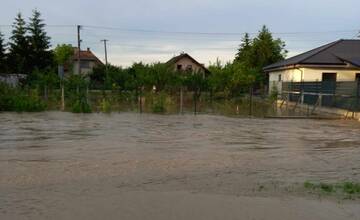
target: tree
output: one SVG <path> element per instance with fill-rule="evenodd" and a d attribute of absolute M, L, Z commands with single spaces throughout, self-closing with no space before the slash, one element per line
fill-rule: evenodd
<path fill-rule="evenodd" d="M 263 26 L 256 37 L 251 40 L 248 34 L 245 34 L 235 59 L 234 63 L 239 63 L 244 66 L 241 72 L 250 72 L 254 75 L 255 79 L 255 83 L 259 85 L 266 83 L 265 81 L 266 77 L 263 73 L 262 69 L 266 66 L 279 61 L 285 59 L 287 52 L 285 49 L 285 43 L 280 39 L 274 39 L 272 34 L 266 26 Z"/>
<path fill-rule="evenodd" d="M 0 73 L 5 72 L 6 72 L 7 68 L 6 57 L 6 50 L 4 42 L 4 40 L 3 36 L 4 36 L 0 31 Z"/>
<path fill-rule="evenodd" d="M 29 67 L 29 56 L 30 52 L 29 47 L 29 43 L 27 38 L 26 35 L 27 30 L 25 21 L 22 16 L 21 13 L 18 13 L 15 19 L 13 26 L 12 34 L 10 38 L 9 60 L 9 64 L 10 70 L 14 72 L 15 73 L 28 74 L 30 70 Z"/>
<path fill-rule="evenodd" d="M 36 69 L 43 70 L 48 67 L 52 65 L 52 59 L 51 55 L 53 54 L 49 51 L 50 45 L 50 37 L 48 37 L 46 31 L 44 30 L 45 26 L 44 22 L 41 18 L 41 13 L 35 9 L 31 18 L 29 24 L 27 28 L 29 35 L 28 39 L 31 52 L 30 53 L 30 65 L 32 70 Z"/>
<path fill-rule="evenodd" d="M 57 46 L 54 50 L 54 56 L 55 60 L 58 65 L 68 65 L 71 57 L 74 55 L 74 50 L 72 46 L 67 44 L 60 44 L 62 45 L 57 45 Z"/>
<path fill-rule="evenodd" d="M 252 41 L 248 33 L 245 33 L 244 37 L 243 38 L 235 58 L 235 61 L 240 62 L 248 62 L 248 60 L 250 57 L 250 55 L 252 47 Z"/>
<path fill-rule="evenodd" d="M 287 50 L 283 49 L 285 48 L 285 44 L 280 38 L 276 39 L 274 39 L 271 33 L 267 27 L 263 26 L 257 37 L 253 40 L 251 59 L 251 63 L 252 67 L 259 68 L 263 69 L 262 68 L 273 63 L 280 61 L 286 58 Z"/>

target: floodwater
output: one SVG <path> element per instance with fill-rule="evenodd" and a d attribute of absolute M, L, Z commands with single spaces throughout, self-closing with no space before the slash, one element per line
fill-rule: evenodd
<path fill-rule="evenodd" d="M 189 209 L 195 212 L 193 205 L 186 210 L 186 205 L 204 202 L 194 219 L 223 219 L 211 214 L 219 204 L 228 204 L 235 216 L 224 219 L 239 219 L 237 206 L 246 203 L 261 207 L 265 204 L 275 204 L 274 209 L 285 206 L 281 202 L 265 201 L 261 198 L 308 197 L 299 190 L 305 181 L 326 182 L 335 183 L 345 181 L 360 182 L 360 123 L 353 121 L 329 120 L 285 120 L 229 117 L 210 115 L 163 115 L 128 113 L 104 114 L 90 114 L 86 115 L 57 112 L 44 113 L 0 113 L 0 219 L 97 219 L 102 217 L 106 219 L 141 219 L 151 216 L 155 219 L 190 219 L 191 215 L 183 214 Z M 358 217 L 351 211 L 347 211 L 349 215 L 332 213 L 322 216 L 305 216 L 299 211 L 303 219 L 332 219 L 349 219 Z M 227 207 L 222 207 L 215 213 L 232 213 Z M 269 215 L 255 217 L 258 213 L 253 214 L 254 219 L 270 219 Z M 184 205 L 177 207 L 177 198 L 183 198 L 178 202 Z M 325 204 L 323 210 L 333 209 Z M 301 207 L 296 199 L 294 207 Z M 171 216 L 160 216 L 169 211 Z M 231 198 L 239 198 L 239 204 Z M 358 209 L 348 208 L 360 214 Z"/>

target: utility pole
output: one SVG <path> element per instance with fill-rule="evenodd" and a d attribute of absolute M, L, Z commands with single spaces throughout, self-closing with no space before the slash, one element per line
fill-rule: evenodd
<path fill-rule="evenodd" d="M 77 33 L 78 49 L 78 73 L 80 76 L 81 72 L 81 67 L 80 62 L 81 64 L 81 58 L 80 54 L 81 50 L 81 40 L 80 35 L 81 25 L 77 25 Z"/>
<path fill-rule="evenodd" d="M 108 61 L 107 52 L 107 44 L 108 40 L 107 39 L 103 39 L 103 40 L 100 41 L 103 42 L 104 42 L 105 58 L 105 62 L 107 68 L 108 65 Z"/>

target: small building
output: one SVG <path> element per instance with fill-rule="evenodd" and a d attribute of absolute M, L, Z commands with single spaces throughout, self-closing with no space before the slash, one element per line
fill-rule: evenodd
<path fill-rule="evenodd" d="M 281 99 L 293 102 L 318 106 L 334 107 L 354 111 L 360 111 L 360 40 L 338 40 L 285 60 L 265 67 L 264 70 L 268 75 L 269 79 L 269 90 L 271 94 L 276 89 Z"/>
<path fill-rule="evenodd" d="M 80 53 L 80 73 L 85 75 L 91 73 L 92 69 L 100 65 L 104 65 L 100 59 L 94 55 L 94 53 L 89 49 L 91 48 L 87 48 L 87 50 L 81 50 Z M 79 63 L 78 58 L 78 48 L 74 48 L 73 65 L 72 64 L 73 72 L 74 74 L 78 73 L 78 67 Z M 65 72 L 69 71 L 70 70 L 65 70 Z"/>
<path fill-rule="evenodd" d="M 268 74 L 269 82 L 269 91 L 275 88 L 281 93 L 286 88 L 282 88 L 285 82 L 286 83 L 292 82 L 297 83 L 301 82 L 306 83 L 325 82 L 329 82 L 329 84 L 339 82 L 354 82 L 360 79 L 360 40 L 339 40 L 290 58 L 265 67 L 264 72 Z"/>
<path fill-rule="evenodd" d="M 166 64 L 173 67 L 174 71 L 180 71 L 185 72 L 187 71 L 192 72 L 201 73 L 205 75 L 209 73 L 209 70 L 202 64 L 197 61 L 188 54 L 187 53 L 183 53 L 179 55 L 174 57 L 167 62 Z"/>

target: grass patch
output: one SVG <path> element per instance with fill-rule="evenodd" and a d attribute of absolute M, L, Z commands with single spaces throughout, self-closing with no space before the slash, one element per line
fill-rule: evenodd
<path fill-rule="evenodd" d="M 353 198 L 353 196 L 360 197 L 360 183 L 348 182 L 338 183 L 334 184 L 326 183 L 314 183 L 307 181 L 305 182 L 304 183 L 304 188 L 313 192 L 323 193 L 328 194 L 334 194 L 345 195 L 345 198 Z"/>

